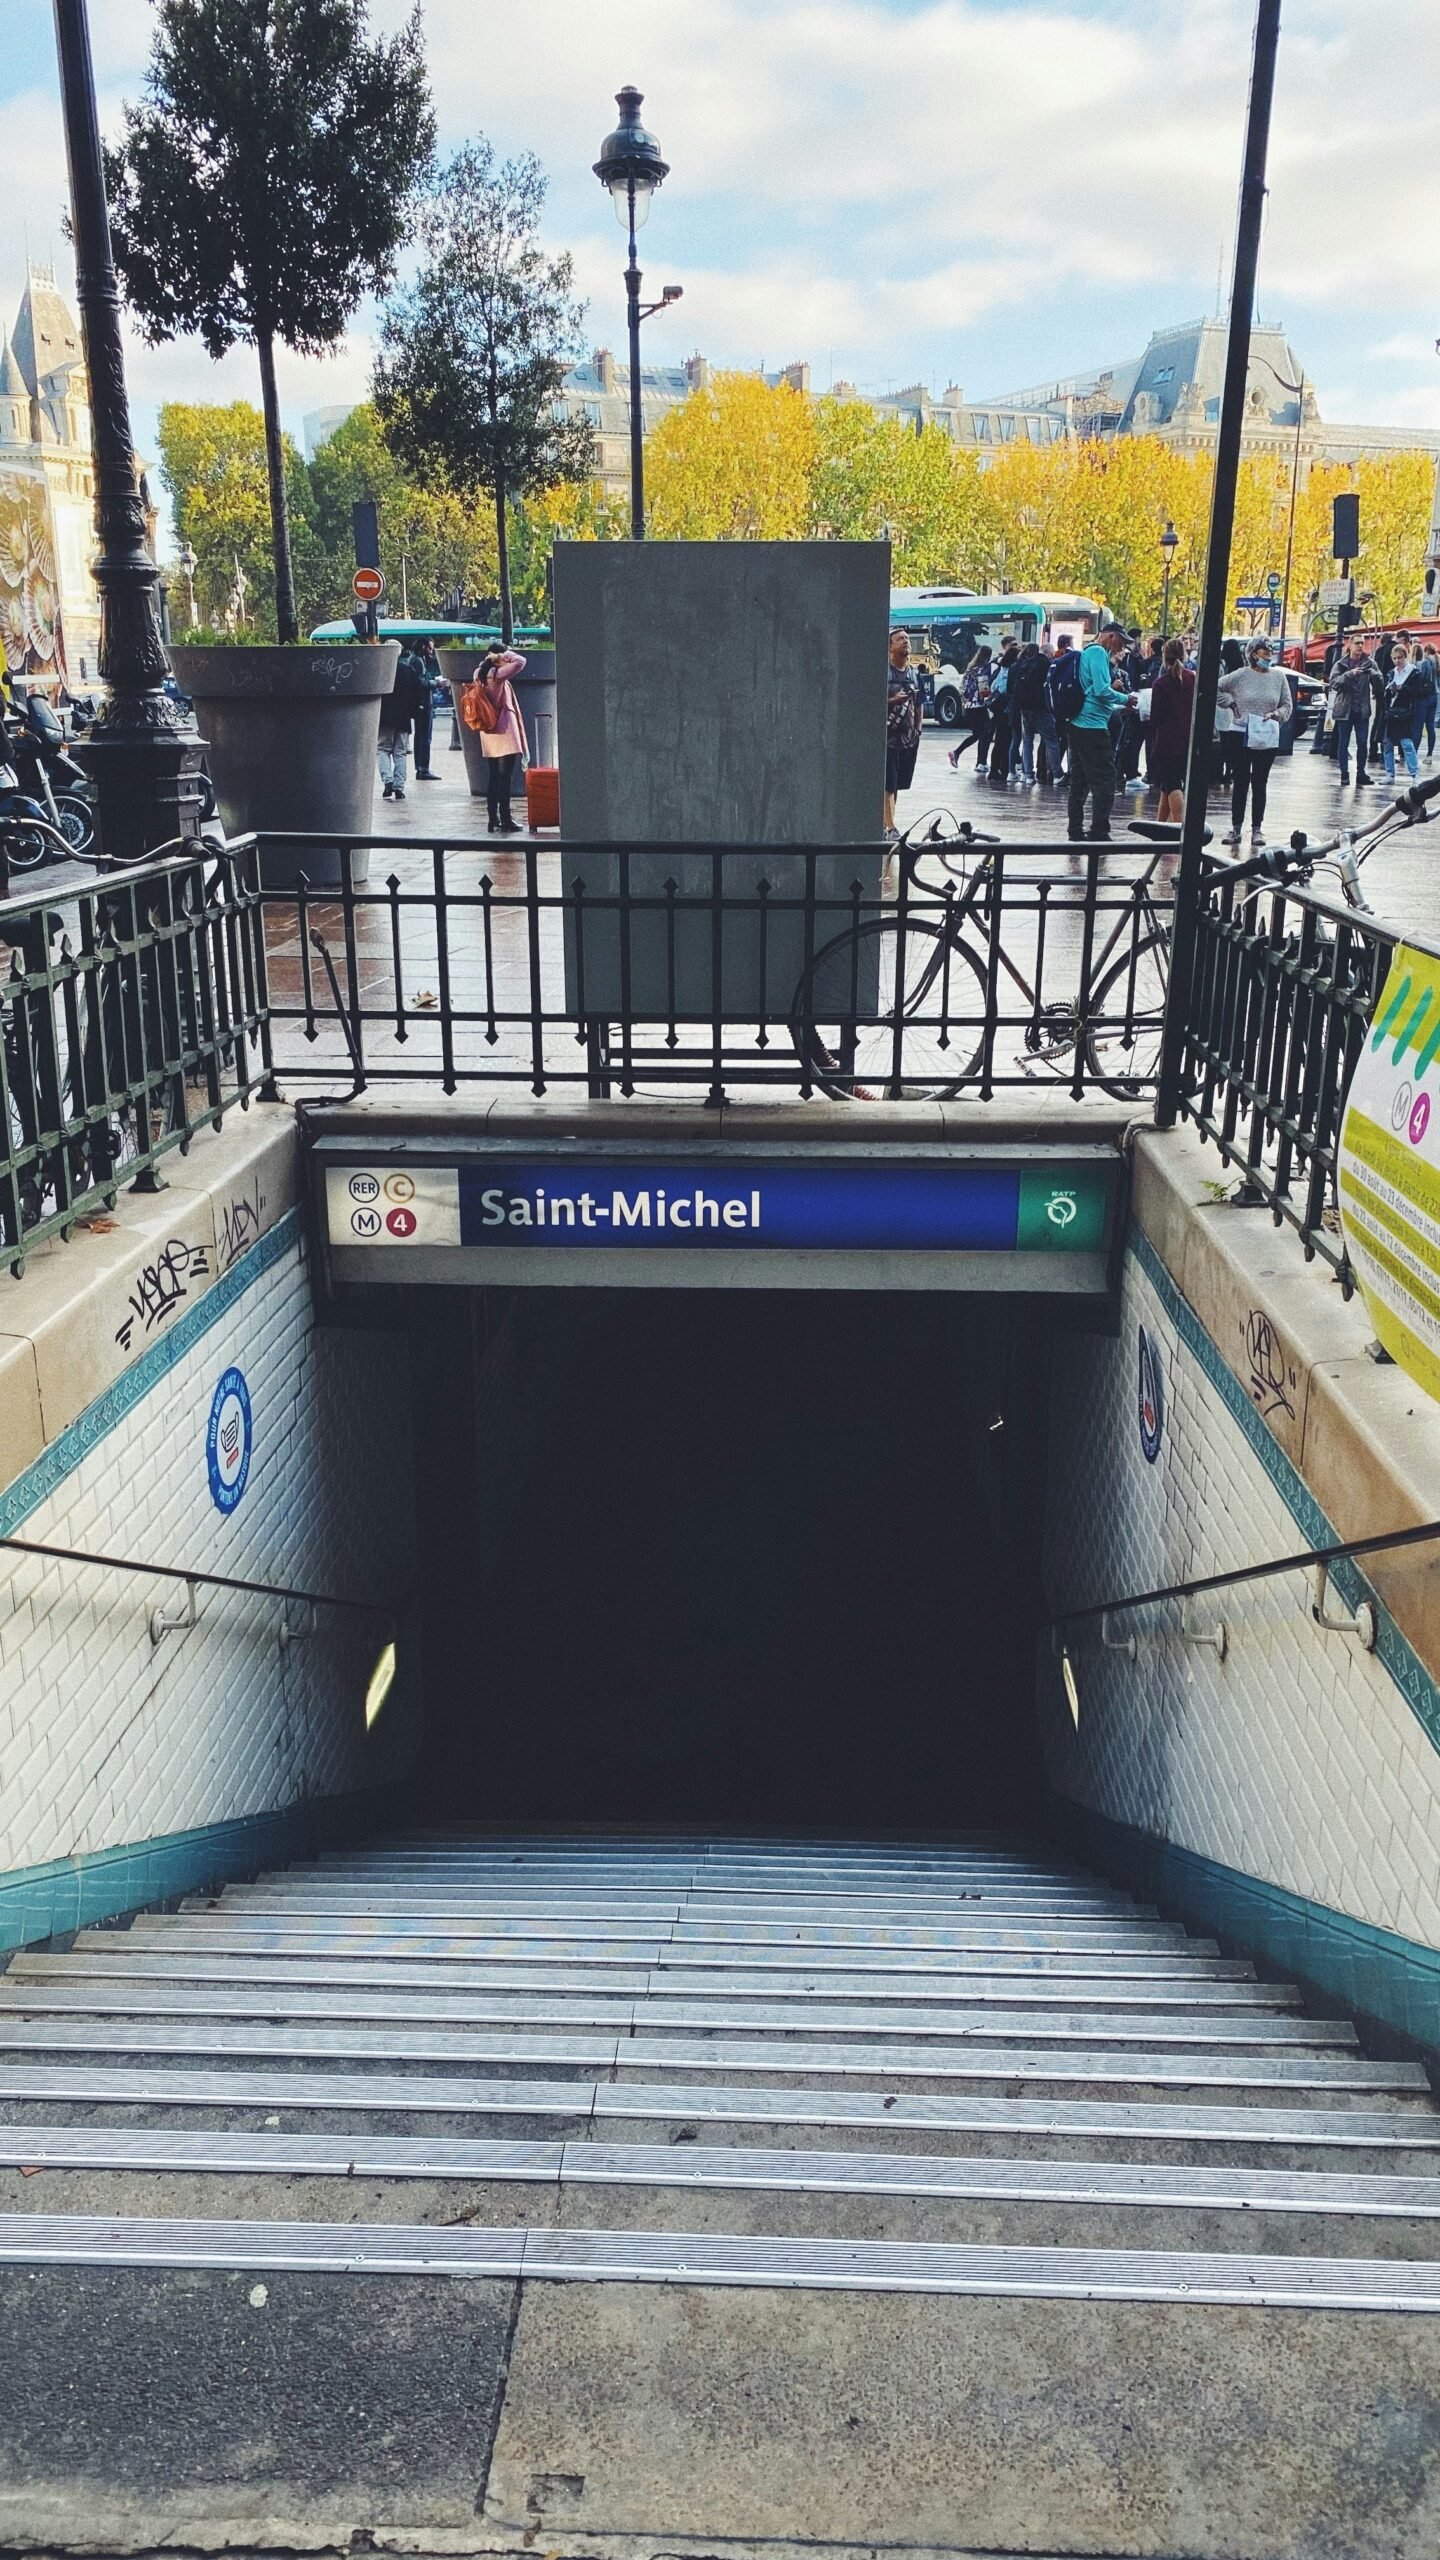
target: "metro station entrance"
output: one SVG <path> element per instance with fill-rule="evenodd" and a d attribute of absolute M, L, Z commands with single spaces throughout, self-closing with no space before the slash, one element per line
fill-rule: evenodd
<path fill-rule="evenodd" d="M 1027 1298 L 641 1291 L 448 1292 L 415 1292 L 427 1725 L 418 1811 L 438 1820 L 942 1829 L 1024 1821 L 1036 1786 L 1031 1691 L 1042 1458 L 1039 1418 L 1053 1309 Z"/>

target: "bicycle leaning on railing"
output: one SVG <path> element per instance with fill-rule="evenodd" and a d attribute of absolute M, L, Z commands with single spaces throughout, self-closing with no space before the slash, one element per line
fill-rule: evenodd
<path fill-rule="evenodd" d="M 1062 1077 L 1076 1094 L 1092 1083 L 1115 1099 L 1135 1100 L 1155 1091 L 1169 978 L 1169 895 L 1159 876 L 1179 846 L 1180 828 L 1137 820 L 1131 831 L 1155 843 L 1155 853 L 1134 879 L 1105 876 L 1103 854 L 1085 849 L 1083 876 L 1060 868 L 1016 877 L 1000 840 L 940 812 L 918 821 L 894 847 L 899 867 L 895 903 L 867 912 L 821 943 L 795 994 L 796 1045 L 816 1082 L 834 1099 L 949 1100 L 971 1085 L 988 1086 L 1003 1023 L 998 1000 L 1002 975 L 1020 997 L 1018 1065 L 1023 1074 Z M 1072 987 L 1059 999 L 1045 993 L 1047 932 L 1069 911 L 1079 933 Z M 1005 943 L 1004 928 L 1017 906 L 1036 919 L 1033 951 L 1025 960 Z M 1067 912 L 1065 892 L 1078 892 L 1083 902 Z M 861 1001 L 859 990 L 879 988 L 872 1000 Z"/>

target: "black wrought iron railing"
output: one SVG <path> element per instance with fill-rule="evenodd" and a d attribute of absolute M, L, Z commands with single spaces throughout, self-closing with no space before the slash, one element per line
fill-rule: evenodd
<path fill-rule="evenodd" d="M 1154 1092 L 1168 963 L 1169 848 L 932 843 L 887 855 L 885 845 L 808 846 L 525 844 L 367 839 L 286 841 L 299 885 L 263 891 L 270 965 L 270 1024 L 276 1068 L 290 1081 L 350 1075 L 359 1087 L 436 1082 L 448 1093 L 470 1084 L 739 1098 L 754 1091 L 915 1102 L 1042 1084 L 1079 1099 L 1094 1091 L 1144 1102 Z M 326 855 L 336 877 L 336 887 L 315 886 Z M 361 882 L 360 865 L 378 858 L 384 873 Z M 268 870 L 276 848 L 262 839 L 255 849 Z"/>
<path fill-rule="evenodd" d="M 272 1090 L 265 932 L 255 848 L 241 845 L 221 853 L 190 849 L 76 886 L 44 884 L 0 901 L 0 1271 L 18 1272 L 32 1247 L 113 1202 L 122 1184 L 153 1182 L 156 1162 L 236 1103 Z"/>
<path fill-rule="evenodd" d="M 1241 1174 L 1241 1198 L 1297 1230 L 1306 1255 L 1327 1262 L 1349 1294 L 1354 1282 L 1336 1211 L 1336 1164 L 1345 1099 L 1400 933 L 1377 918 L 1303 886 L 1269 887 L 1233 877 L 1234 866 L 1210 864 L 1197 904 L 1190 984 L 1175 994 L 1181 1028 L 1176 1106 Z"/>

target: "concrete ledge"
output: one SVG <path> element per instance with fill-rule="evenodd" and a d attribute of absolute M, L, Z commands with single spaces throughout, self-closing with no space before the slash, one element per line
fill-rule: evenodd
<path fill-rule="evenodd" d="M 68 1240 L 55 1239 L 35 1250 L 19 1279 L 0 1279 L 0 1490 L 14 1482 L 63 1432 L 172 1327 L 177 1317 L 223 1280 L 240 1257 L 293 1208 L 299 1193 L 299 1138 L 294 1113 L 287 1105 L 255 1104 L 196 1134 L 187 1152 L 164 1159 L 164 1189 L 155 1195 L 123 1191 L 112 1212 L 87 1219 Z"/>
<path fill-rule="evenodd" d="M 871 1104 L 756 1096 L 707 1109 L 702 1100 L 668 1102 L 645 1098 L 592 1101 L 575 1089 L 532 1098 L 521 1090 L 490 1098 L 474 1091 L 447 1097 L 402 1087 L 375 1088 L 347 1103 L 311 1107 L 307 1127 L 331 1138 L 353 1135 L 359 1143 L 378 1134 L 449 1138 L 483 1132 L 488 1139 L 546 1140 L 572 1136 L 580 1143 L 627 1140 L 639 1145 L 704 1140 L 742 1156 L 747 1147 L 802 1143 L 833 1149 L 976 1142 L 990 1148 L 1035 1146 L 1068 1153 L 1115 1152 L 1135 1123 L 1135 1107 L 1095 1098 L 1076 1105 L 1062 1086 L 1043 1085 L 1033 1090 L 1002 1092 L 989 1103 L 968 1099 L 944 1103 Z"/>
<path fill-rule="evenodd" d="M 1325 1266 L 1305 1261 L 1297 1237 L 1260 1209 L 1239 1209 L 1221 1195 L 1220 1158 L 1190 1131 L 1143 1132 L 1134 1143 L 1132 1216 L 1276 1445 L 1295 1469 L 1339 1540 L 1358 1539 L 1440 1518 L 1440 1407 L 1397 1367 L 1375 1364 L 1367 1354 L 1374 1331 L 1361 1298 L 1346 1299 Z M 1432 1677 L 1440 1680 L 1440 1545 L 1365 1560 L 1364 1575 Z"/>

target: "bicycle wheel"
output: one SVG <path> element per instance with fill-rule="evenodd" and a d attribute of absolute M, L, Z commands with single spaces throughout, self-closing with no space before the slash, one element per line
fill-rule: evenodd
<path fill-rule="evenodd" d="M 901 952 L 899 919 L 888 916 L 868 921 L 820 951 L 797 992 L 792 1018 L 797 1046 L 820 1088 L 834 1099 L 924 1100 L 950 1098 L 977 1074 L 984 1048 L 985 976 L 976 952 L 927 921 L 909 919 L 904 934 L 903 984 L 896 985 Z M 900 1022 L 898 1076 L 896 1070 L 896 1015 Z"/>
<path fill-rule="evenodd" d="M 60 829 L 75 856 L 83 856 L 93 848 L 96 833 L 94 813 L 90 804 L 77 793 L 59 795 L 57 806 Z"/>
<path fill-rule="evenodd" d="M 48 826 L 37 821 L 16 820 L 4 827 L 3 836 L 4 847 L 12 873 L 34 869 L 55 858 L 55 847 L 59 844 L 67 855 L 70 848 Z"/>
<path fill-rule="evenodd" d="M 1135 1100 L 1150 1096 L 1158 1082 L 1169 967 L 1169 938 L 1159 931 L 1141 941 L 1133 953 L 1123 953 L 1092 989 L 1085 1040 L 1088 1075 L 1117 1100 Z"/>

